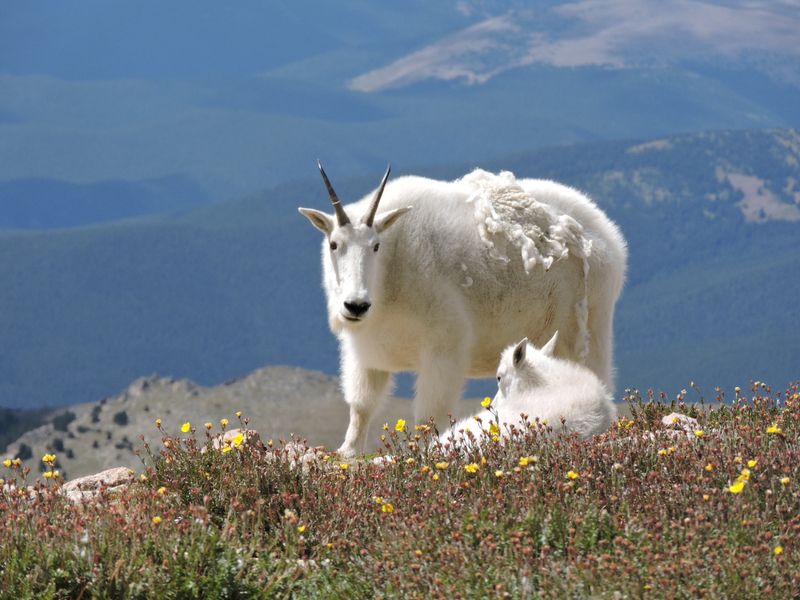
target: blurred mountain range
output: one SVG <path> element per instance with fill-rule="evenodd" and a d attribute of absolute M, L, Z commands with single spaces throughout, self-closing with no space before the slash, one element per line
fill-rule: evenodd
<path fill-rule="evenodd" d="M 54 2 L 7 2 L 0 5 L 0 181 L 60 181 L 72 184 L 173 179 L 197 188 L 196 199 L 233 197 L 305 177 L 317 157 L 323 157 L 331 170 L 351 176 L 371 175 L 390 161 L 410 170 L 436 164 L 475 163 L 535 148 L 602 140 L 650 138 L 698 130 L 800 127 L 800 8 L 793 2 L 670 0 L 654 3 L 642 0 L 542 1 L 448 0 L 437 2 L 372 3 L 361 0 L 288 2 L 245 0 L 224 6 L 210 0 L 140 1 L 86 0 L 78 5 Z"/>
<path fill-rule="evenodd" d="M 296 211 L 298 205 L 329 207 L 325 189 L 314 173 L 313 178 L 235 200 L 200 207 L 190 211 L 70 229 L 0 232 L 0 269 L 7 283 L 0 300 L 0 326 L 6 351 L 0 356 L 0 405 L 22 407 L 66 405 L 104 397 L 146 373 L 158 372 L 210 386 L 267 365 L 287 364 L 334 373 L 338 369 L 337 347 L 327 327 L 320 272 L 318 235 Z M 621 227 L 630 244 L 630 276 L 616 316 L 618 387 L 678 389 L 693 380 L 710 392 L 714 385 L 733 387 L 754 378 L 782 385 L 797 377 L 800 351 L 793 328 L 799 320 L 800 134 L 795 130 L 700 133 L 641 141 L 605 142 L 527 152 L 480 164 L 485 168 L 559 180 L 587 191 Z M 354 200 L 375 187 L 380 171 L 367 178 L 343 178 L 330 169 L 340 197 Z M 418 173 L 445 179 L 459 177 L 476 165 L 463 164 L 425 170 Z M 492 381 L 486 389 L 471 394 L 492 393 Z"/>

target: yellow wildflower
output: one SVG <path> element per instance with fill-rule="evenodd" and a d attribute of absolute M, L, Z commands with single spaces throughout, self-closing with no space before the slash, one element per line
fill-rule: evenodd
<path fill-rule="evenodd" d="M 737 456 L 734 458 L 734 462 L 738 464 L 742 463 L 742 459 L 743 460 L 741 456 Z"/>
<path fill-rule="evenodd" d="M 167 488 L 163 486 L 157 490 L 158 495 L 162 495 L 166 494 L 167 490 Z"/>
<path fill-rule="evenodd" d="M 373 499 L 377 504 L 382 504 L 384 503 L 384 499 L 382 497 L 378 496 L 374 496 Z"/>
<path fill-rule="evenodd" d="M 383 425 L 383 429 L 384 431 L 388 431 L 389 427 L 388 423 L 384 423 Z"/>
<path fill-rule="evenodd" d="M 415 425 L 415 430 L 421 432 L 425 432 L 429 431 L 430 427 L 428 425 L 422 424 L 418 424 L 420 425 Z"/>
<path fill-rule="evenodd" d="M 579 474 L 576 472 L 572 470 L 571 470 L 567 472 L 567 477 L 570 479 L 574 480 L 578 478 L 579 478 Z"/>
<path fill-rule="evenodd" d="M 487 408 L 491 405 L 492 401 L 492 400 L 489 396 L 485 397 L 481 403 L 482 407 Z"/>
<path fill-rule="evenodd" d="M 381 507 L 382 512 L 387 513 L 392 513 L 394 510 L 394 506 L 390 503 L 384 503 Z"/>
<path fill-rule="evenodd" d="M 489 430 L 491 435 L 494 436 L 499 436 L 500 432 L 500 428 L 496 422 L 492 422 L 490 425 L 490 429 Z"/>
<path fill-rule="evenodd" d="M 430 467 L 426 465 L 425 465 L 421 468 L 421 472 L 424 473 L 426 473 L 430 471 Z"/>
<path fill-rule="evenodd" d="M 228 419 L 224 418 L 220 420 L 220 424 L 223 429 L 224 429 L 228 426 L 229 422 Z"/>
<path fill-rule="evenodd" d="M 416 460 L 412 457 L 410 457 L 405 460 L 406 464 L 411 465 L 415 464 Z"/>
<path fill-rule="evenodd" d="M 695 429 L 694 433 L 696 437 L 701 438 L 703 437 L 705 433 L 704 430 L 700 429 L 696 430 Z"/>
<path fill-rule="evenodd" d="M 3 461 L 4 467 L 5 465 L 8 469 L 9 468 L 11 467 L 12 463 L 11 459 L 6 459 Z"/>
<path fill-rule="evenodd" d="M 469 473 L 475 473 L 479 470 L 480 466 L 476 463 L 471 463 L 466 465 L 465 466 L 465 471 Z"/>
<path fill-rule="evenodd" d="M 432 478 L 434 481 L 438 481 L 439 479 L 439 475 L 436 473 L 434 473 L 432 477 Z"/>
<path fill-rule="evenodd" d="M 232 441 L 233 446 L 239 448 L 237 447 L 241 446 L 244 440 L 244 436 L 241 432 L 234 436 L 234 437 Z"/>
<path fill-rule="evenodd" d="M 739 479 L 735 483 L 728 487 L 728 491 L 734 494 L 738 494 L 742 492 L 746 484 L 746 480 Z"/>
<path fill-rule="evenodd" d="M 340 463 L 340 469 L 345 470 L 349 469 L 349 463 Z"/>
<path fill-rule="evenodd" d="M 505 474 L 503 470 L 498 470 L 495 470 L 494 474 L 496 478 L 502 478 Z"/>
<path fill-rule="evenodd" d="M 713 471 L 714 467 L 712 463 L 708 463 L 705 467 L 705 470 L 709 472 Z"/>
<path fill-rule="evenodd" d="M 416 549 L 414 553 L 415 553 L 416 556 L 422 556 L 423 554 L 422 550 L 418 549 Z"/>
<path fill-rule="evenodd" d="M 751 471 L 747 468 L 743 468 L 740 473 L 739 477 L 738 478 L 739 480 L 748 481 L 750 477 L 751 473 Z"/>
<path fill-rule="evenodd" d="M 435 464 L 436 468 L 440 470 L 444 470 L 448 468 L 449 464 L 448 462 L 442 461 L 443 462 L 438 462 Z"/>
<path fill-rule="evenodd" d="M 237 411 L 235 414 L 236 417 L 239 418 L 241 417 L 242 413 L 241 411 Z"/>
<path fill-rule="evenodd" d="M 161 419 L 159 418 L 158 417 L 155 421 L 156 426 L 160 428 L 162 423 Z"/>
<path fill-rule="evenodd" d="M 42 458 L 42 462 L 50 464 L 54 463 L 56 459 L 56 456 L 52 454 L 45 454 Z"/>
<path fill-rule="evenodd" d="M 703 500 L 705 501 L 709 501 L 710 499 L 710 495 L 706 494 L 703 494 Z"/>
<path fill-rule="evenodd" d="M 145 482 L 149 479 L 147 477 L 145 474 L 141 474 L 139 478 L 141 480 L 139 481 Z"/>
<path fill-rule="evenodd" d="M 780 479 L 780 483 L 783 485 L 787 485 L 790 483 L 791 479 L 787 476 L 784 477 Z"/>
<path fill-rule="evenodd" d="M 528 466 L 530 462 L 536 462 L 536 461 L 535 457 L 526 456 L 519 458 L 519 465 L 520 467 L 524 467 Z"/>
<path fill-rule="evenodd" d="M 658 450 L 658 455 L 663 456 L 667 454 L 667 450 L 662 448 Z"/>
<path fill-rule="evenodd" d="M 755 468 L 758 463 L 758 460 L 756 459 L 750 459 L 752 460 L 748 460 L 747 464 L 749 468 Z"/>
<path fill-rule="evenodd" d="M 162 522 L 162 518 L 159 516 L 155 516 L 152 518 L 152 522 L 154 525 L 158 525 Z"/>
<path fill-rule="evenodd" d="M 17 467 L 21 466 L 22 462 L 23 461 L 19 458 L 15 458 L 12 462 L 13 466 Z"/>
<path fill-rule="evenodd" d="M 188 433 L 191 429 L 191 423 L 187 421 L 182 425 L 181 430 L 184 433 Z"/>
<path fill-rule="evenodd" d="M 773 423 L 773 424 L 769 426 L 766 430 L 767 433 L 772 434 L 781 434 L 782 432 L 781 428 L 776 425 L 778 424 Z"/>
<path fill-rule="evenodd" d="M 213 426 L 214 425 L 210 422 L 206 422 L 204 425 L 207 430 L 210 430 Z"/>
<path fill-rule="evenodd" d="M 304 525 L 300 525 L 297 527 L 297 531 L 302 534 L 306 530 L 306 526 Z"/>
<path fill-rule="evenodd" d="M 482 465 L 486 465 L 488 462 L 488 461 L 485 456 L 481 456 L 481 463 Z"/>
<path fill-rule="evenodd" d="M 406 429 L 406 421 L 403 419 L 398 419 L 395 425 L 395 431 L 400 432 L 404 432 Z"/>
<path fill-rule="evenodd" d="M 773 552 L 775 556 L 778 556 L 783 553 L 784 550 L 782 546 L 779 545 L 774 548 Z"/>
<path fill-rule="evenodd" d="M 43 477 L 46 479 L 57 478 L 58 476 L 58 471 L 47 471 L 43 473 Z"/>
<path fill-rule="evenodd" d="M 232 449 L 230 445 L 225 445 L 221 450 L 222 453 L 227 453 L 231 451 Z"/>

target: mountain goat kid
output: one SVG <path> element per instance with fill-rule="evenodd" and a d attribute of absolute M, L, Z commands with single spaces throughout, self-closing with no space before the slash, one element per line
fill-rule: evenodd
<path fill-rule="evenodd" d="M 538 418 L 540 422 L 545 422 L 555 430 L 560 429 L 563 418 L 565 430 L 586 438 L 606 431 L 616 417 L 616 408 L 606 387 L 593 372 L 571 360 L 557 358 L 553 355 L 558 336 L 558 332 L 539 350 L 525 339 L 507 348 L 502 354 L 497 372 L 498 391 L 489 409 L 457 423 L 439 437 L 442 442 L 451 442 L 461 445 L 469 444 L 468 432 L 472 433 L 474 443 L 480 443 L 495 424 L 502 436 L 512 424 L 519 429 L 523 426 L 523 413 L 531 423 Z"/>
<path fill-rule="evenodd" d="M 344 208 L 323 169 L 318 165 L 334 208 L 334 216 L 308 208 L 298 209 L 325 237 L 322 246 L 323 279 L 330 327 L 340 340 L 342 389 L 350 410 L 349 426 L 339 453 L 348 457 L 364 451 L 369 420 L 390 389 L 393 372 L 416 371 L 415 419 L 421 423 L 432 417 L 441 428 L 460 397 L 465 378 L 493 376 L 502 350 L 523 335 L 540 344 L 560 330 L 553 354 L 587 365 L 610 389 L 612 385 L 612 328 L 614 309 L 624 281 L 627 259 L 626 243 L 618 229 L 591 200 L 574 189 L 550 181 L 515 178 L 509 171 L 496 174 L 477 169 L 456 181 L 446 182 L 411 176 L 402 177 L 387 185 L 389 168 L 375 192 Z"/>

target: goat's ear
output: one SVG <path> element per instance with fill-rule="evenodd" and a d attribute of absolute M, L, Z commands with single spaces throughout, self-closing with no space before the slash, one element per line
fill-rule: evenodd
<path fill-rule="evenodd" d="M 513 364 L 515 368 L 519 367 L 525 360 L 528 341 L 528 338 L 526 337 L 519 342 L 515 348 L 513 354 Z"/>
<path fill-rule="evenodd" d="M 553 356 L 557 342 L 558 336 L 558 331 L 557 329 L 551 338 L 541 349 L 542 353 L 549 356 Z"/>
<path fill-rule="evenodd" d="M 308 218 L 312 225 L 326 235 L 330 235 L 334 227 L 334 222 L 332 218 L 324 212 L 313 209 L 299 207 L 297 210 L 307 218 Z"/>
<path fill-rule="evenodd" d="M 401 216 L 412 209 L 414 207 L 408 206 L 409 207 L 404 207 L 387 211 L 377 216 L 374 221 L 374 225 L 378 233 L 381 233 L 390 227 Z"/>

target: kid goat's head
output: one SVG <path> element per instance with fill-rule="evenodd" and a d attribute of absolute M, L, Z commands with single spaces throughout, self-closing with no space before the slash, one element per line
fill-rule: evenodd
<path fill-rule="evenodd" d="M 497 380 L 499 393 L 506 398 L 522 393 L 524 390 L 544 384 L 544 372 L 548 362 L 552 362 L 558 338 L 558 331 L 556 331 L 549 341 L 539 350 L 529 342 L 527 337 L 516 344 L 508 347 L 502 354 L 497 373 Z"/>
<path fill-rule="evenodd" d="M 307 208 L 299 208 L 299 212 L 308 218 L 311 223 L 326 236 L 327 254 L 335 282 L 328 283 L 329 308 L 337 314 L 330 316 L 344 323 L 356 323 L 365 319 L 371 306 L 376 277 L 376 262 L 380 249 L 380 235 L 411 207 L 396 208 L 376 215 L 376 213 L 392 167 L 387 167 L 385 174 L 366 212 L 357 222 L 353 222 L 345 211 L 322 166 L 318 161 L 319 168 L 334 208 L 334 215 Z"/>

